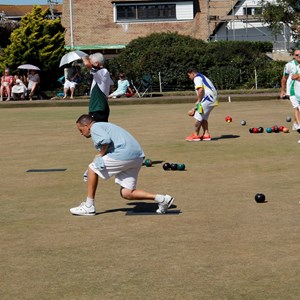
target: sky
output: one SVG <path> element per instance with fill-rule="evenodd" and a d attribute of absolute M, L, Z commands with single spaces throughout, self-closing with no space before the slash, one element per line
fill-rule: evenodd
<path fill-rule="evenodd" d="M 46 0 L 0 0 L 0 5 L 4 5 L 2 4 L 9 5 L 42 5 L 47 5 L 48 3 L 48 1 Z M 59 3 L 62 3 L 62 1 L 60 0 Z"/>

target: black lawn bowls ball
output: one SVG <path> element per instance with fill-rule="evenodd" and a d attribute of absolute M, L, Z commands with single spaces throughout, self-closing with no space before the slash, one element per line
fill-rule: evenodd
<path fill-rule="evenodd" d="M 181 163 L 180 163 L 178 164 L 177 165 L 177 170 L 181 171 L 185 170 L 185 164 Z"/>
<path fill-rule="evenodd" d="M 171 170 L 177 170 L 177 164 L 175 163 L 171 163 Z"/>
<path fill-rule="evenodd" d="M 258 130 L 259 133 L 263 133 L 264 132 L 264 128 L 263 127 L 259 127 Z"/>
<path fill-rule="evenodd" d="M 252 133 L 253 133 L 253 128 L 249 128 L 249 132 Z"/>
<path fill-rule="evenodd" d="M 171 164 L 167 162 L 163 164 L 163 169 L 166 171 L 170 169 L 171 168 Z"/>
<path fill-rule="evenodd" d="M 147 167 L 151 167 L 152 165 L 152 160 L 150 159 L 146 159 L 144 163 Z"/>
<path fill-rule="evenodd" d="M 275 133 L 279 133 L 280 131 L 278 127 L 274 127 L 274 131 Z"/>
<path fill-rule="evenodd" d="M 265 202 L 265 195 L 261 193 L 257 193 L 255 196 L 255 200 L 257 203 L 261 203 Z"/>
<path fill-rule="evenodd" d="M 292 118 L 289 116 L 286 117 L 286 122 L 291 122 Z"/>

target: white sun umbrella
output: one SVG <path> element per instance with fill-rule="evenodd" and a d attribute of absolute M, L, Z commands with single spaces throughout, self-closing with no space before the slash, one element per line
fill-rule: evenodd
<path fill-rule="evenodd" d="M 64 66 L 62 65 L 68 64 L 74 61 L 82 59 L 82 57 L 87 56 L 88 56 L 88 54 L 84 52 L 79 50 L 74 50 L 76 51 L 72 51 L 66 54 L 61 58 L 59 67 Z"/>
<path fill-rule="evenodd" d="M 33 70 L 41 71 L 40 70 L 40 68 L 36 66 L 29 64 L 26 64 L 18 66 L 18 69 Z"/>

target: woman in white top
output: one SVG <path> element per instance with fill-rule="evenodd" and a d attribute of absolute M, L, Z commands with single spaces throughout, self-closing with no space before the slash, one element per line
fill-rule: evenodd
<path fill-rule="evenodd" d="M 25 99 L 26 90 L 26 86 L 25 85 L 22 81 L 21 79 L 17 78 L 15 82 L 15 84 L 12 88 L 12 91 L 13 99 L 16 100 L 20 99 L 23 100 Z"/>

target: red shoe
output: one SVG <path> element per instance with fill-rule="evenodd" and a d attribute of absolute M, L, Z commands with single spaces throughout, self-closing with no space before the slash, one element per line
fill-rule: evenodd
<path fill-rule="evenodd" d="M 200 136 L 195 134 L 195 133 L 191 134 L 190 136 L 186 137 L 186 139 L 184 140 L 189 141 L 200 141 L 201 139 L 201 137 Z"/>
<path fill-rule="evenodd" d="M 211 136 L 209 135 L 203 136 L 205 135 L 201 136 L 201 140 L 204 141 L 210 141 L 211 140 Z"/>

